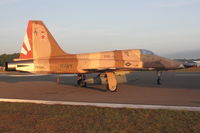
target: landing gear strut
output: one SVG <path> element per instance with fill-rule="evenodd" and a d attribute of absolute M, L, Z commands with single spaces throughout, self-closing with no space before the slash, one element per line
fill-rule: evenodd
<path fill-rule="evenodd" d="M 88 79 L 85 78 L 87 77 L 83 74 L 78 74 L 77 77 L 77 84 L 81 87 L 87 87 L 87 83 L 90 84 L 88 83 L 95 84 L 107 84 L 107 90 L 112 91 L 110 92 L 114 92 L 118 89 L 116 76 L 114 72 L 105 72 L 107 73 L 103 73 L 99 74 L 96 78 Z"/>
<path fill-rule="evenodd" d="M 157 71 L 157 85 L 160 85 L 161 84 L 161 80 L 162 72 L 161 71 Z"/>
<path fill-rule="evenodd" d="M 77 84 L 81 87 L 87 87 L 87 85 L 85 81 L 86 77 L 84 74 L 78 74 L 77 79 Z"/>

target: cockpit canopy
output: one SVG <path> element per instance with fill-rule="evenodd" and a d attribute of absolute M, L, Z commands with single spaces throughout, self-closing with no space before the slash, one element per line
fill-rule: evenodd
<path fill-rule="evenodd" d="M 153 55 L 155 54 L 151 51 L 143 49 L 140 49 L 141 53 L 145 55 Z"/>

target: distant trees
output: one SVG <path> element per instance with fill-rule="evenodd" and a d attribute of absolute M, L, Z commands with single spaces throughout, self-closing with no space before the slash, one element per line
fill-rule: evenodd
<path fill-rule="evenodd" d="M 5 64 L 5 62 L 11 62 L 13 59 L 18 58 L 19 58 L 19 53 L 16 53 L 12 54 L 4 54 L 0 55 L 0 66 L 4 66 Z"/>

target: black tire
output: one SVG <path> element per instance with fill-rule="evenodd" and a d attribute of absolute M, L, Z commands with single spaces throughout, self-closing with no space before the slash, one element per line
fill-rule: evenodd
<path fill-rule="evenodd" d="M 80 87 L 87 87 L 87 83 L 83 80 L 78 80 L 77 83 Z"/>
<path fill-rule="evenodd" d="M 161 79 L 157 79 L 157 85 L 161 85 Z"/>

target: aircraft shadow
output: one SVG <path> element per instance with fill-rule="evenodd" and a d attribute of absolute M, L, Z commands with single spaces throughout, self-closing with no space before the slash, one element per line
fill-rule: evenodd
<path fill-rule="evenodd" d="M 15 76 L 14 77 L 10 76 L 0 77 L 0 82 L 14 83 L 23 82 L 52 82 L 57 83 L 57 77 L 49 76 L 50 75 L 46 75 L 44 76 L 32 76 L 28 77 L 24 76 L 21 77 Z M 76 77 L 74 76 L 69 76 L 71 77 L 66 76 L 64 77 L 60 77 L 59 82 L 58 84 L 71 86 L 75 87 L 79 87 L 76 82 Z M 81 87 L 84 89 L 94 90 L 96 91 L 105 92 L 107 91 L 104 86 L 102 89 L 102 85 L 88 85 L 88 87 Z"/>

